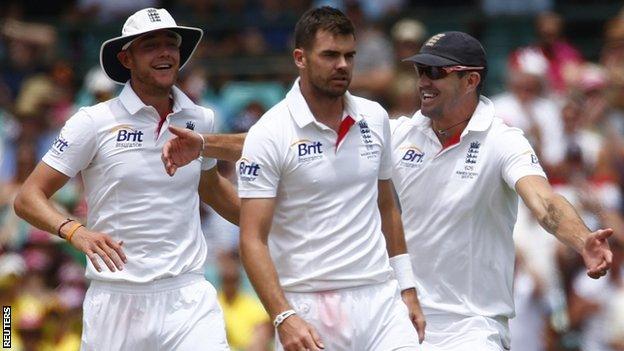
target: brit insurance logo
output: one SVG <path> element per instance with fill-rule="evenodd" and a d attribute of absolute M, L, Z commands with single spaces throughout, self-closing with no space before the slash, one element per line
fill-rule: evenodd
<path fill-rule="evenodd" d="M 418 167 L 423 164 L 425 156 L 424 152 L 414 145 L 409 145 L 398 148 L 401 155 L 400 165 L 404 167 L 414 168 Z"/>
<path fill-rule="evenodd" d="M 239 178 L 244 181 L 255 181 L 259 175 L 261 169 L 260 165 L 245 158 L 241 158 L 238 162 L 238 170 Z"/>
<path fill-rule="evenodd" d="M 55 154 L 57 155 L 61 155 L 69 146 L 69 142 L 67 140 L 63 135 L 63 131 L 61 131 L 59 135 L 53 142 L 51 147 L 51 151 Z"/>
<path fill-rule="evenodd" d="M 323 152 L 323 148 L 324 144 L 319 141 L 312 141 L 305 139 L 301 139 L 303 140 L 298 140 L 291 144 L 291 148 L 293 149 L 297 155 L 299 163 L 305 163 L 313 161 L 322 159 L 324 156 Z"/>
<path fill-rule="evenodd" d="M 144 132 L 133 128 L 129 125 L 125 124 L 112 128 L 110 132 L 115 135 L 115 146 L 121 148 L 138 148 L 143 146 L 143 140 Z"/>
<path fill-rule="evenodd" d="M 528 155 L 530 158 L 530 162 L 531 166 L 539 168 L 541 168 L 538 157 L 537 156 L 532 150 L 528 150 L 524 152 L 523 151 L 522 155 Z"/>

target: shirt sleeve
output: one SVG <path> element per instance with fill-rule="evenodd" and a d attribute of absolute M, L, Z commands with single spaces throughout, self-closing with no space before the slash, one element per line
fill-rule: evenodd
<path fill-rule="evenodd" d="M 384 109 L 382 125 L 383 127 L 383 148 L 381 154 L 380 166 L 378 175 L 378 179 L 383 180 L 390 179 L 392 175 L 392 152 L 391 135 L 389 118 L 387 113 Z"/>
<path fill-rule="evenodd" d="M 269 133 L 267 128 L 263 126 L 255 125 L 249 131 L 244 143 L 241 159 L 237 162 L 236 166 L 238 177 L 238 189 L 239 197 L 244 198 L 271 198 L 276 196 L 280 178 L 281 170 L 280 151 L 274 136 Z"/>
<path fill-rule="evenodd" d="M 515 185 L 518 180 L 525 176 L 534 175 L 540 176 L 547 178 L 532 147 L 524 136 L 521 130 L 516 128 L 511 128 L 502 134 L 497 147 L 500 151 L 502 160 L 502 177 L 511 189 L 515 189 Z"/>
<path fill-rule="evenodd" d="M 73 177 L 82 170 L 88 167 L 95 156 L 97 148 L 96 132 L 94 123 L 92 119 L 84 110 L 80 110 L 68 120 L 51 146 L 48 152 L 43 156 L 42 161 L 53 168 L 69 177 Z"/>
<path fill-rule="evenodd" d="M 199 133 L 204 134 L 209 134 L 214 132 L 214 112 L 211 110 L 206 108 L 202 108 L 205 120 L 205 125 L 207 129 L 199 131 Z M 217 159 L 200 156 L 201 160 L 201 170 L 203 171 L 211 169 L 217 165 Z"/>

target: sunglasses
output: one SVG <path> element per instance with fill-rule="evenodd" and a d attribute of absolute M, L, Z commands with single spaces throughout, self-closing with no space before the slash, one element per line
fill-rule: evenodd
<path fill-rule="evenodd" d="M 453 72 L 468 71 L 472 71 L 483 70 L 485 67 L 473 66 L 463 66 L 459 65 L 455 66 L 434 66 L 414 65 L 417 72 L 420 77 L 424 75 L 433 80 L 436 80 L 444 78 L 449 74 Z"/>

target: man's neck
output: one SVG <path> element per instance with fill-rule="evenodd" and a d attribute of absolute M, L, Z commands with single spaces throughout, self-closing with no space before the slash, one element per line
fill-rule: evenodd
<path fill-rule="evenodd" d="M 444 115 L 438 119 L 431 119 L 431 126 L 434 131 L 442 143 L 443 143 L 449 138 L 458 134 L 461 134 L 468 124 L 477 107 L 479 100 L 472 100 L 463 104 L 459 104 L 453 111 Z"/>
<path fill-rule="evenodd" d="M 310 110 L 317 121 L 324 124 L 337 131 L 341 122 L 344 108 L 344 96 L 336 97 L 332 97 L 322 93 L 309 84 L 300 79 L 300 90 Z"/>
<path fill-rule="evenodd" d="M 145 87 L 144 85 L 139 83 L 134 83 L 131 79 L 131 85 L 135 93 L 139 98 L 145 105 L 154 107 L 160 116 L 165 116 L 171 111 L 173 102 L 170 98 L 172 92 L 170 88 L 169 90 Z"/>

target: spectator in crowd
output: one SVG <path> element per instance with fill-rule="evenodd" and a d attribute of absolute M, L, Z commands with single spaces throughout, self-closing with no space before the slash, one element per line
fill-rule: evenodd
<path fill-rule="evenodd" d="M 573 296 L 569 303 L 570 316 L 571 324 L 580 328 L 581 344 L 581 351 L 614 351 L 610 344 L 621 332 L 613 329 L 609 322 L 609 308 L 611 304 L 624 288 L 623 243 L 615 237 L 611 241 L 613 256 L 612 270 L 607 274 L 606 279 L 593 280 L 585 276 L 584 272 L 579 272 L 573 283 Z"/>
<path fill-rule="evenodd" d="M 560 109 L 556 102 L 549 98 L 545 78 L 548 68 L 548 61 L 540 51 L 533 48 L 520 48 L 510 55 L 508 68 L 507 91 L 492 98 L 499 117 L 509 125 L 523 130 L 527 138 L 535 150 L 542 164 L 547 172 L 551 166 L 557 164 L 562 160 L 564 151 L 563 146 L 563 138 Z"/>
<path fill-rule="evenodd" d="M 366 22 L 361 6 L 358 2 L 349 2 L 346 7 L 346 13 L 352 20 L 356 29 L 357 42 L 353 76 L 350 88 L 355 94 L 367 97 L 385 96 L 385 93 L 392 82 L 395 63 L 393 55 L 392 44 L 386 37 L 386 36 L 375 23 Z"/>
<path fill-rule="evenodd" d="M 56 44 L 57 36 L 57 32 L 53 26 L 21 21 L 13 19 L 9 19 L 4 23 L 0 29 L 2 36 L 6 41 L 6 62 L 0 69 L 0 79 L 9 89 L 11 99 L 16 97 L 24 80 L 32 75 L 42 71 L 52 55 L 52 50 Z"/>
<path fill-rule="evenodd" d="M 545 351 L 544 338 L 544 329 L 547 318 L 547 306 L 545 296 L 545 288 L 542 275 L 536 272 L 529 266 L 526 263 L 525 257 L 521 251 L 516 251 L 516 262 L 514 278 L 514 300 L 516 316 L 510 320 L 509 326 L 512 337 L 511 340 L 511 349 L 515 351 Z"/>
<path fill-rule="evenodd" d="M 390 118 L 395 118 L 402 115 L 411 115 L 420 108 L 420 100 L 416 92 L 416 87 L 418 82 L 418 78 L 414 73 L 414 66 L 409 62 L 402 62 L 401 60 L 419 50 L 427 34 L 425 27 L 420 21 L 409 18 L 404 18 L 395 23 L 392 28 L 391 32 L 394 48 L 394 54 L 396 63 L 393 72 L 393 79 L 383 99 L 389 102 L 389 114 Z"/>
<path fill-rule="evenodd" d="M 624 68 L 624 15 L 622 12 L 617 16 L 610 19 L 605 26 L 604 37 L 604 45 L 600 53 L 600 63 L 611 73 L 616 73 L 621 72 Z"/>
<path fill-rule="evenodd" d="M 620 286 L 620 287 L 613 298 L 609 303 L 607 307 L 607 341 L 614 351 L 624 351 L 624 286 Z M 622 269 L 621 264 L 619 269 Z"/>
<path fill-rule="evenodd" d="M 87 18 L 92 19 L 99 23 L 109 23 L 122 20 L 131 14 L 141 9 L 149 7 L 160 7 L 161 0 L 144 0 L 122 1 L 92 0 L 76 0 L 74 18 L 78 20 L 83 20 Z"/>
<path fill-rule="evenodd" d="M 484 13 L 490 16 L 511 15 L 511 16 L 526 15 L 534 15 L 546 10 L 551 10 L 554 6 L 554 0 L 508 0 L 504 1 L 496 0 L 482 0 L 481 5 Z"/>
<path fill-rule="evenodd" d="M 97 66 L 90 69 L 85 76 L 83 87 L 76 98 L 77 101 L 76 106 L 93 105 L 111 99 L 115 94 L 117 90 L 115 83 L 108 78 L 100 67 Z"/>
<path fill-rule="evenodd" d="M 218 294 L 219 302 L 223 310 L 229 346 L 234 350 L 247 351 L 267 351 L 271 349 L 271 342 L 273 335 L 273 327 L 266 312 L 258 299 L 250 293 L 241 290 L 241 274 L 242 267 L 236 250 L 222 252 L 219 256 L 219 273 L 221 285 Z"/>
<path fill-rule="evenodd" d="M 540 51 L 548 61 L 548 68 L 546 72 L 546 77 L 549 85 L 553 92 L 559 94 L 565 93 L 567 86 L 568 77 L 576 70 L 578 65 L 582 63 L 582 57 L 580 52 L 563 37 L 564 21 L 561 15 L 548 11 L 540 13 L 536 18 L 535 27 L 537 35 L 537 41 L 532 47 Z"/>
<path fill-rule="evenodd" d="M 233 126 L 232 130 L 236 133 L 243 133 L 248 131 L 262 116 L 266 111 L 264 107 L 260 102 L 256 101 L 250 101 L 246 106 L 235 118 L 233 122 Z"/>

